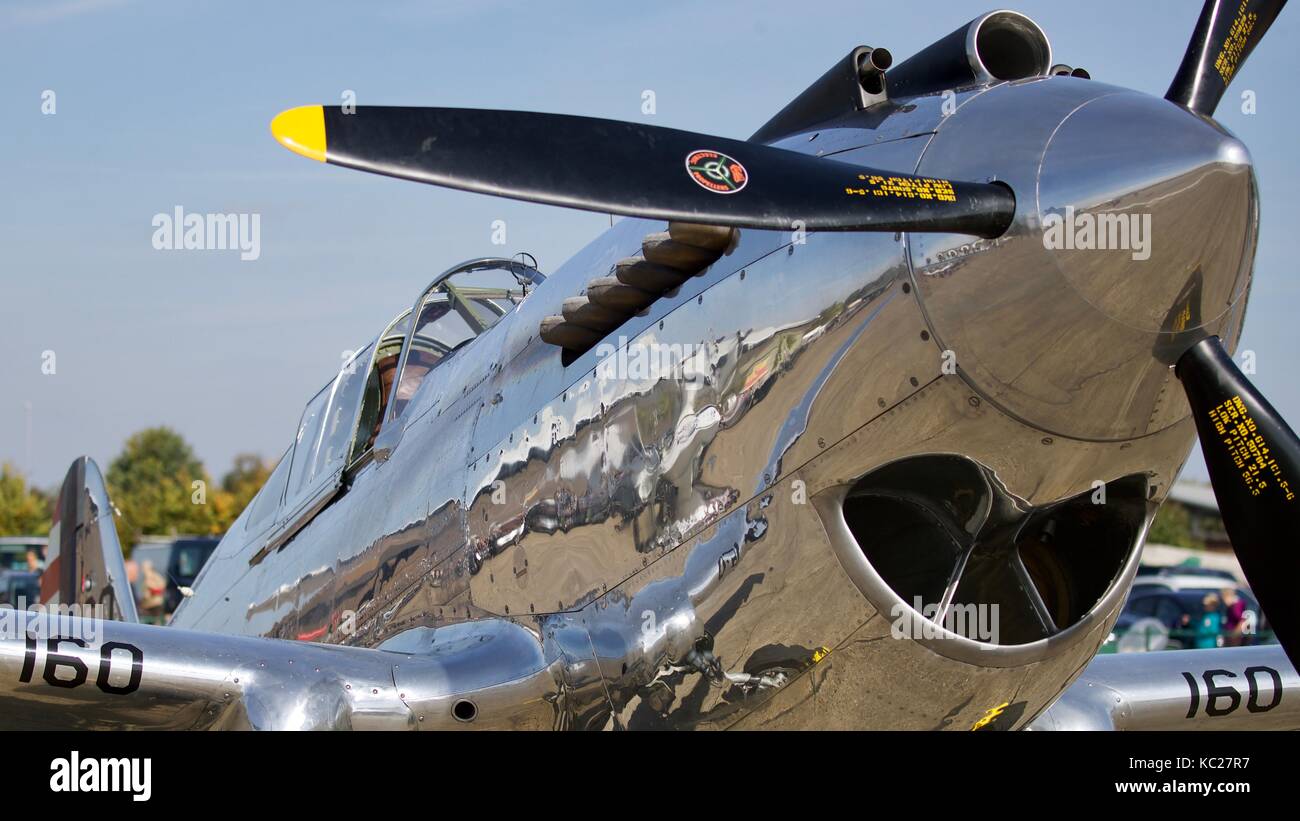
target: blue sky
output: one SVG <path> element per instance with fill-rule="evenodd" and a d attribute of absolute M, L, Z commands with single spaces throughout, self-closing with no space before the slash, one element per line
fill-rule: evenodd
<path fill-rule="evenodd" d="M 55 485 L 74 457 L 86 452 L 106 466 L 130 432 L 162 423 L 182 431 L 217 478 L 243 450 L 275 457 L 287 446 L 302 407 L 338 365 L 340 352 L 364 344 L 440 270 L 464 258 L 503 251 L 490 243 L 493 220 L 506 220 L 509 252 L 528 250 L 552 271 L 609 223 L 601 216 L 442 190 L 315 164 L 279 148 L 267 131 L 280 110 L 305 103 L 338 104 L 345 89 L 355 91 L 358 103 L 530 109 L 639 121 L 643 90 L 656 92 L 655 124 L 743 139 L 855 44 L 887 46 L 899 60 L 992 6 L 987 1 L 654 3 L 418 2 L 186 2 L 155 0 L 4 0 L 0 10 L 0 459 L 18 463 L 42 486 Z M 1300 12 L 1286 11 L 1237 79 L 1217 117 L 1251 148 L 1262 188 L 1262 234 L 1243 347 L 1257 352 L 1257 383 L 1292 423 L 1300 419 L 1300 392 L 1292 344 L 1300 279 L 1285 250 L 1295 231 L 1297 206 L 1296 101 Z M 1200 6 L 1193 0 L 1141 2 L 1026 0 L 1013 7 L 1037 19 L 1052 39 L 1057 60 L 1088 68 L 1097 79 L 1162 95 L 1182 55 Z M 261 258 L 243 263 L 236 252 L 153 250 L 151 219 L 177 205 L 191 212 L 251 212 L 261 214 Z M 1242 115 L 1235 96 L 1245 88 L 1257 92 L 1258 114 Z M 41 114 L 42 91 L 54 90 L 57 114 Z M 55 351 L 56 374 L 42 374 L 42 351 Z M 25 402 L 33 416 L 29 456 Z M 1205 476 L 1197 456 L 1188 472 Z"/>

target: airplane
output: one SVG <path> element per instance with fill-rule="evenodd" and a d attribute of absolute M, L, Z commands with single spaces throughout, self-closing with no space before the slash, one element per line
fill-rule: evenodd
<path fill-rule="evenodd" d="M 473 258 L 438 275 L 311 398 L 278 467 L 217 548 L 167 627 L 138 622 L 102 473 L 88 457 L 73 462 L 61 492 L 42 585 L 42 612 L 0 611 L 0 726 L 95 729 L 993 729 L 1300 728 L 1295 534 L 1300 441 L 1232 360 L 1246 311 L 1258 226 L 1258 190 L 1248 150 L 1212 118 L 1227 88 L 1286 0 L 1208 0 L 1164 99 L 1101 83 L 1055 58 L 1043 29 L 1016 11 L 987 12 L 896 65 L 887 48 L 856 47 L 744 141 L 639 124 L 553 114 L 440 108 L 306 106 L 285 111 L 270 126 L 280 144 L 315 161 L 424 183 L 625 217 L 548 276 L 530 256 Z M 1281 645 L 1096 657 L 1126 599 L 1149 525 L 1198 436 L 1234 551 Z"/>

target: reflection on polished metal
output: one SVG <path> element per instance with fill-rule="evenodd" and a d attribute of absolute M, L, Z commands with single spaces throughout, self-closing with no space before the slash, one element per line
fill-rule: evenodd
<path fill-rule="evenodd" d="M 120 703 L 88 686 L 74 691 L 88 726 L 707 728 L 1023 728 L 1055 701 L 1108 637 L 1135 572 L 1144 531 L 1188 454 L 1195 432 L 1166 356 L 1193 335 L 1218 334 L 1231 348 L 1241 328 L 1257 233 L 1256 189 L 1246 151 L 1219 127 L 1166 101 L 1048 71 L 1046 38 L 1013 83 L 979 75 L 955 92 L 892 99 L 781 137 L 773 145 L 842 162 L 934 177 L 1004 182 L 1016 193 L 1016 222 L 996 240 L 939 234 L 742 231 L 728 254 L 627 316 L 613 336 L 570 360 L 537 332 L 588 284 L 633 257 L 664 222 L 625 218 L 543 281 L 509 314 L 445 357 L 396 417 L 397 377 L 375 447 L 343 471 L 339 493 L 271 551 L 246 511 L 228 533 L 173 620 L 191 632 L 105 624 L 106 636 L 141 647 L 150 706 Z M 1054 247 L 1045 229 L 1068 213 L 1096 219 L 1147 215 L 1146 248 Z M 948 628 L 945 615 L 963 607 L 991 609 L 1001 637 Z M 36 681 L 0 689 L 0 704 L 41 698 Z M 22 637 L 0 642 L 0 668 L 23 664 Z M 396 372 L 401 375 L 416 329 L 409 319 Z"/>
<path fill-rule="evenodd" d="M 929 328 L 983 398 L 1050 434 L 1122 442 L 1160 431 L 1187 417 L 1188 407 L 1162 349 L 1186 350 L 1188 343 L 1170 345 L 1168 320 L 1175 305 L 1188 310 L 1176 330 L 1183 337 L 1218 334 L 1234 348 L 1259 227 L 1253 176 L 1245 148 L 1216 125 L 1161 100 L 1095 83 L 1055 77 L 1052 81 L 995 87 L 960 109 L 939 128 L 920 165 L 920 173 L 971 174 L 976 166 L 1032 196 L 1019 196 L 1017 219 L 1005 236 L 987 242 L 954 235 L 914 235 L 910 258 Z M 1064 223 L 1063 234 L 1093 228 L 1095 247 L 1053 247 L 1046 227 L 1053 218 Z M 974 139 L 1003 146 L 998 152 L 970 153 Z M 1131 217 L 1150 227 L 1138 246 Z M 1100 246 L 1096 238 L 1122 234 L 1128 240 Z M 1189 300 L 1181 298 L 1193 276 L 1199 281 Z M 1040 117 L 1012 116 L 1030 106 Z"/>

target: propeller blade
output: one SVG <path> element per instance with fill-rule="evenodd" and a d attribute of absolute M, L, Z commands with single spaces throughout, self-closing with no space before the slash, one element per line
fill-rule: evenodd
<path fill-rule="evenodd" d="M 1238 368 L 1217 337 L 1209 337 L 1192 346 L 1179 360 L 1175 370 L 1187 394 L 1224 524 L 1248 582 L 1292 663 L 1300 667 L 1300 605 L 1294 588 L 1300 580 L 1300 552 L 1297 548 L 1300 518 L 1300 439 Z"/>
<path fill-rule="evenodd" d="M 1207 116 L 1212 116 L 1228 86 L 1285 5 L 1287 0 L 1206 0 L 1187 50 L 1165 98 Z"/>
<path fill-rule="evenodd" d="M 605 213 L 685 222 L 766 229 L 793 229 L 840 231 L 926 231 L 997 237 L 1011 224 L 1016 197 L 1005 185 L 933 179 L 857 166 L 751 143 L 647 125 L 564 115 L 469 109 L 386 107 L 357 107 L 347 114 L 339 107 L 304 106 L 281 113 L 272 121 L 272 133 L 284 146 L 313 159 L 365 171 L 457 189 Z"/>

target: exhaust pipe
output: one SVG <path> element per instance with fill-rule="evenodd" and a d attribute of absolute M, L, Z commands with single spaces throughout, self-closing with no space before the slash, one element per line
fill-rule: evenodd
<path fill-rule="evenodd" d="M 1053 65 L 1051 47 L 1046 35 L 1034 21 L 1019 12 L 1000 10 L 984 14 L 937 41 L 890 70 L 887 75 L 890 98 L 919 96 L 962 87 L 1048 75 Z"/>
<path fill-rule="evenodd" d="M 832 118 L 871 107 L 886 100 L 887 71 L 892 64 L 893 59 L 888 49 L 859 46 L 839 60 L 820 78 L 803 91 L 748 139 L 752 142 L 768 143 L 813 127 Z"/>

